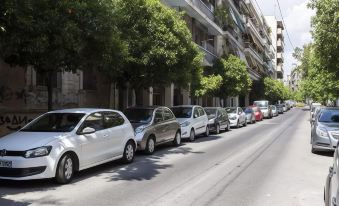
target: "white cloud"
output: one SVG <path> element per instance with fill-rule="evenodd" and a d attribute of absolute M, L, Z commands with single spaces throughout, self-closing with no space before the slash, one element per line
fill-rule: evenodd
<path fill-rule="evenodd" d="M 310 33 L 311 27 L 311 17 L 316 13 L 312 10 L 307 8 L 308 0 L 279 0 L 282 12 L 285 22 L 287 30 L 289 34 L 294 47 L 301 47 L 306 44 L 312 41 L 312 38 Z M 287 35 L 285 30 L 285 52 L 284 56 L 285 60 L 284 65 L 284 72 L 285 76 L 289 74 L 295 62 L 294 58 L 292 57 L 293 49 L 288 39 Z M 281 19 L 278 7 L 277 8 L 276 0 L 269 1 L 265 0 L 257 0 L 260 7 L 264 15 L 275 15 L 277 19 Z"/>

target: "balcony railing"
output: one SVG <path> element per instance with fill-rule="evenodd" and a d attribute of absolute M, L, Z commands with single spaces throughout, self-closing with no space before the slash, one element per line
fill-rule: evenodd
<path fill-rule="evenodd" d="M 201 0 L 190 0 L 194 6 L 196 6 L 201 11 L 210 19 L 213 21 L 214 21 L 214 9 L 212 5 L 210 4 L 205 3 Z"/>
<path fill-rule="evenodd" d="M 217 55 L 215 54 L 215 50 L 213 46 L 208 43 L 207 43 L 203 44 L 203 45 L 204 46 L 198 45 L 202 51 L 203 51 L 205 55 L 204 57 L 206 61 L 210 64 L 213 64 L 216 59 L 217 59 Z"/>
<path fill-rule="evenodd" d="M 263 55 L 256 50 L 251 44 L 250 42 L 245 42 L 245 48 L 249 49 L 254 54 L 261 64 L 263 64 Z"/>

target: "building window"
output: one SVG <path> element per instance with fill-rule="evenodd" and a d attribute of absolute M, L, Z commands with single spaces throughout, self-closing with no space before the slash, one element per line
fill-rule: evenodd
<path fill-rule="evenodd" d="M 96 90 L 96 83 L 97 83 L 96 79 L 96 75 L 94 71 L 92 70 L 84 70 L 83 73 L 83 89 L 86 90 Z"/>

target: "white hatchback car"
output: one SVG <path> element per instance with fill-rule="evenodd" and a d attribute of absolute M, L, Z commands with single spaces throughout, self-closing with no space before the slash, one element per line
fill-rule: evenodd
<path fill-rule="evenodd" d="M 208 117 L 206 113 L 202 107 L 201 106 L 193 105 L 184 105 L 182 106 L 176 106 L 171 108 L 172 111 L 176 117 L 180 124 L 181 128 L 181 137 L 184 138 L 189 138 L 190 141 L 194 141 L 196 135 L 203 134 L 206 136 L 209 136 Z"/>
<path fill-rule="evenodd" d="M 239 128 L 242 124 L 242 126 L 247 126 L 246 115 L 242 108 L 240 107 L 227 107 L 226 110 L 227 114 L 228 112 L 230 122 L 230 126 L 233 127 Z"/>
<path fill-rule="evenodd" d="M 30 179 L 55 178 L 58 183 L 66 184 L 70 182 L 75 172 L 104 163 L 121 158 L 124 162 L 128 163 L 133 161 L 136 148 L 136 144 L 134 135 L 134 131 L 129 121 L 121 112 L 113 110 L 97 109 L 65 109 L 46 113 L 36 119 L 17 132 L 8 135 L 0 139 L 0 179 L 26 180 Z"/>

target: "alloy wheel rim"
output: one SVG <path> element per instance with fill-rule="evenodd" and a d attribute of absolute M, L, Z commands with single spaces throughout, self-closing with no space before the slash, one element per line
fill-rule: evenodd
<path fill-rule="evenodd" d="M 66 160 L 65 167 L 65 175 L 66 179 L 70 179 L 73 173 L 73 163 L 71 158 L 69 158 Z"/>
<path fill-rule="evenodd" d="M 149 152 L 153 152 L 154 150 L 154 140 L 152 139 L 150 139 L 148 144 Z"/>
<path fill-rule="evenodd" d="M 132 145 L 130 144 L 128 144 L 126 148 L 126 156 L 127 160 L 132 160 L 134 155 L 134 150 Z"/>

